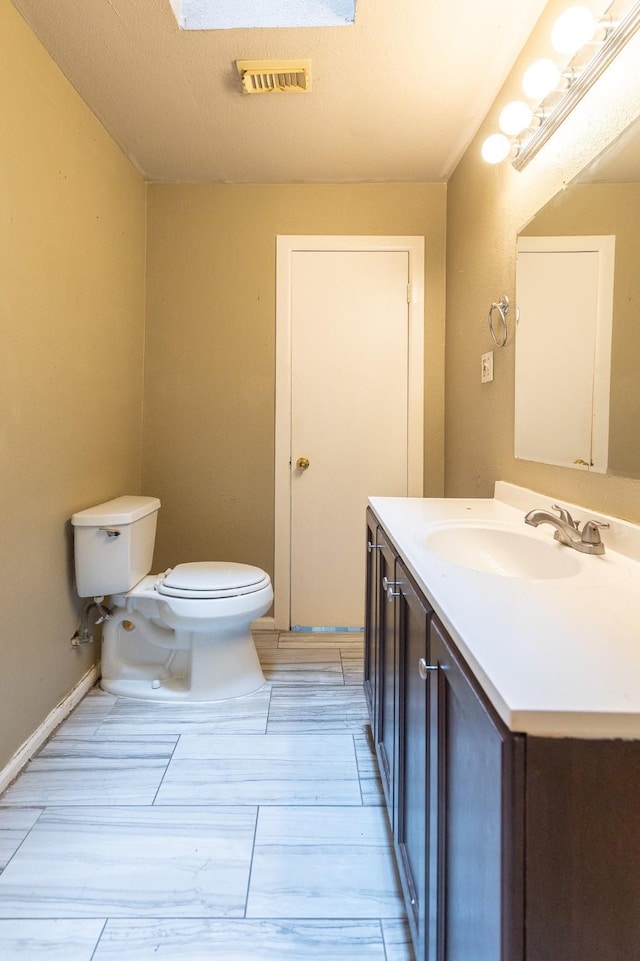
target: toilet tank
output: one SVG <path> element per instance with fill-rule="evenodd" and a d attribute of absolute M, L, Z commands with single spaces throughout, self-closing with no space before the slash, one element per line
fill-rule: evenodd
<path fill-rule="evenodd" d="M 71 519 L 74 530 L 74 543 L 76 586 L 79 597 L 93 597 L 127 592 L 151 571 L 156 530 L 157 514 L 160 507 L 160 500 L 153 497 L 125 495 L 75 513 Z"/>

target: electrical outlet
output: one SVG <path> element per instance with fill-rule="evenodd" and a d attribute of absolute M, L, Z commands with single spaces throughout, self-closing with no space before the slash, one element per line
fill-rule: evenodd
<path fill-rule="evenodd" d="M 493 381 L 493 351 L 489 351 L 481 356 L 481 383 L 485 383 Z"/>

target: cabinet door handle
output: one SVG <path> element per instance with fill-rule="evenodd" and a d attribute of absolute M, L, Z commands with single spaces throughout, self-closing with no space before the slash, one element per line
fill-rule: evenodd
<path fill-rule="evenodd" d="M 419 675 L 422 680 L 426 680 L 430 671 L 438 671 L 438 665 L 429 665 L 424 658 L 420 658 L 418 663 L 418 667 Z"/>
<path fill-rule="evenodd" d="M 394 592 L 392 587 L 389 587 L 386 592 L 388 602 L 392 602 L 394 598 L 400 596 L 402 592 L 398 591 Z"/>
<path fill-rule="evenodd" d="M 381 544 L 374 544 L 369 541 L 367 543 L 367 549 L 370 554 L 373 550 L 379 549 L 383 549 Z"/>
<path fill-rule="evenodd" d="M 385 575 L 382 580 L 382 585 L 384 590 L 387 591 L 391 588 L 398 585 L 400 582 L 392 580 L 389 580 Z"/>

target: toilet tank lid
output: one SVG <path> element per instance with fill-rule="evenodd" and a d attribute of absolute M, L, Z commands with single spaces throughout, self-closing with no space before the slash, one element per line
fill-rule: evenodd
<path fill-rule="evenodd" d="M 161 505 L 158 498 L 146 496 L 125 495 L 72 514 L 71 520 L 72 526 L 89 526 L 122 525 L 130 524 L 153 512 L 158 511 Z"/>

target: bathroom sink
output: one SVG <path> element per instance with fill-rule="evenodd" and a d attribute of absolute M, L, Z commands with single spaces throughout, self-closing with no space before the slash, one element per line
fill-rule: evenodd
<path fill-rule="evenodd" d="M 511 527 L 496 525 L 486 522 L 469 522 L 451 522 L 435 525 L 420 535 L 417 542 L 448 562 L 476 571 L 505 577 L 538 579 L 570 577 L 576 575 L 581 569 L 580 561 L 569 548 L 561 546 L 551 539 L 548 543 Z"/>

